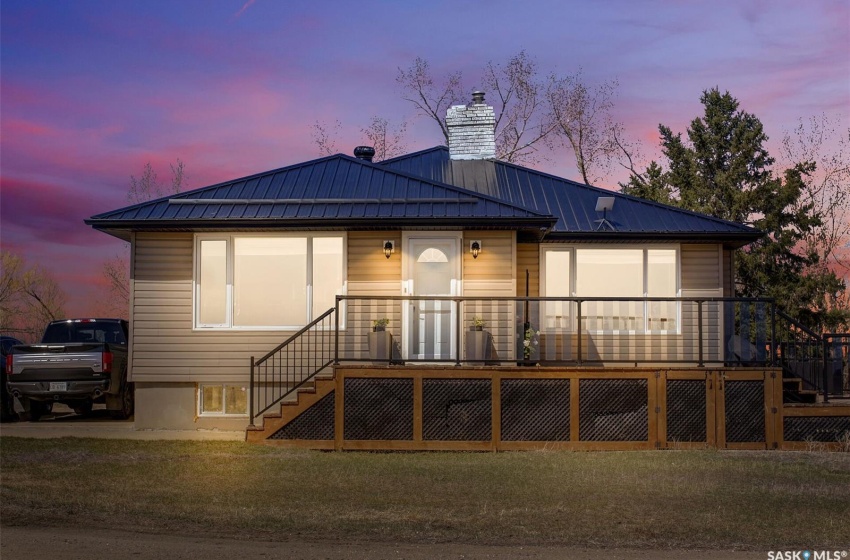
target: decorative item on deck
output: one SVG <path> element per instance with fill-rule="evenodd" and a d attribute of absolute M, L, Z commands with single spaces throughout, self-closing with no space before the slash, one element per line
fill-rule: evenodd
<path fill-rule="evenodd" d="M 533 359 L 533 357 L 537 355 L 539 348 L 539 339 L 540 331 L 536 330 L 528 323 L 526 323 L 523 339 L 523 357 L 525 361 L 529 361 Z"/>

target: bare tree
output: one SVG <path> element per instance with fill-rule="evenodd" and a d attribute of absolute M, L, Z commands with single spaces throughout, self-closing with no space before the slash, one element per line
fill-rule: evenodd
<path fill-rule="evenodd" d="M 311 129 L 311 136 L 318 149 L 321 156 L 328 156 L 333 155 L 339 152 L 337 148 L 335 139 L 341 129 L 341 124 L 339 120 L 335 120 L 333 124 L 329 126 L 325 122 L 316 121 Z"/>
<path fill-rule="evenodd" d="M 178 158 L 174 164 L 169 164 L 171 175 L 171 183 L 163 184 L 160 180 L 150 161 L 146 163 L 139 178 L 131 174 L 128 189 L 128 200 L 131 204 L 135 204 L 181 192 L 186 186 L 185 164 Z M 102 267 L 102 273 L 108 284 L 110 299 L 107 308 L 122 313 L 129 309 L 129 245 L 125 245 L 124 251 L 106 260 Z"/>
<path fill-rule="evenodd" d="M 404 99 L 411 102 L 418 110 L 422 114 L 433 120 L 440 128 L 447 145 L 448 143 L 448 130 L 445 120 L 446 111 L 451 105 L 456 103 L 463 97 L 462 90 L 462 72 L 455 72 L 448 75 L 436 84 L 430 70 L 430 66 L 427 60 L 417 57 L 409 68 L 405 69 L 400 68 L 396 80 L 397 84 L 402 88 Z"/>
<path fill-rule="evenodd" d="M 106 260 L 103 265 L 102 271 L 104 276 L 108 282 L 109 290 L 109 304 L 104 307 L 111 313 L 116 312 L 120 314 L 128 309 L 129 303 L 130 288 L 129 273 L 129 257 L 125 254 L 120 254 Z"/>
<path fill-rule="evenodd" d="M 0 320 L 4 321 L 18 313 L 18 303 L 17 299 L 20 283 L 20 278 L 23 272 L 24 264 L 23 258 L 17 254 L 6 251 L 0 251 Z"/>
<path fill-rule="evenodd" d="M 811 231 L 804 240 L 805 250 L 819 254 L 823 266 L 835 267 L 841 276 L 850 272 L 850 255 L 848 251 L 850 240 L 850 128 L 844 128 L 824 114 L 804 120 L 800 119 L 793 131 L 785 131 L 779 164 L 789 168 L 803 162 L 814 164 L 814 169 L 806 178 L 804 191 L 798 202 L 799 205 L 811 205 L 816 215 L 820 216 L 822 224 Z"/>
<path fill-rule="evenodd" d="M 622 139 L 622 126 L 614 122 L 611 113 L 613 106 L 613 98 L 619 83 L 615 80 L 604 83 L 595 88 L 588 87 L 582 80 L 581 69 L 576 74 L 565 78 L 551 77 L 547 92 L 550 114 L 556 133 L 555 142 L 567 146 L 572 152 L 576 161 L 576 166 L 584 182 L 589 184 L 605 176 L 610 170 L 612 162 L 620 153 L 628 153 L 628 145 Z"/>
<path fill-rule="evenodd" d="M 361 129 L 361 133 L 365 136 L 366 140 L 370 146 L 374 147 L 375 151 L 374 161 L 380 161 L 398 156 L 404 154 L 407 146 L 403 143 L 407 128 L 407 123 L 403 122 L 397 127 L 392 127 L 387 119 L 376 116 L 373 116 L 369 126 Z"/>
<path fill-rule="evenodd" d="M 48 322 L 60 319 L 64 316 L 64 306 L 68 298 L 52 274 L 41 266 L 28 266 L 24 258 L 8 251 L 0 251 L 0 263 L 3 269 L 0 278 L 0 330 L 30 342 L 38 340 Z"/>
<path fill-rule="evenodd" d="M 504 161 L 519 163 L 536 161 L 538 146 L 554 129 L 554 124 L 546 118 L 546 83 L 540 79 L 537 64 L 525 51 L 521 51 L 503 64 L 488 62 L 483 69 L 480 82 L 494 104 L 496 145 L 496 157 Z M 404 98 L 412 103 L 420 113 L 437 123 L 447 144 L 448 132 L 445 118 L 447 110 L 453 104 L 466 101 L 471 90 L 463 85 L 462 72 L 454 72 L 437 81 L 431 75 L 429 62 L 417 57 L 408 69 L 400 69 L 396 81 L 401 86 Z"/>
<path fill-rule="evenodd" d="M 185 167 L 183 162 L 178 158 L 175 164 L 169 164 L 172 174 L 171 182 L 168 186 L 161 183 L 150 161 L 145 164 L 141 175 L 138 179 L 133 175 L 130 176 L 130 182 L 128 192 L 128 201 L 132 204 L 136 204 L 157 198 L 180 192 L 184 186 L 185 180 Z"/>
<path fill-rule="evenodd" d="M 495 97 L 496 124 L 495 125 L 497 158 L 509 162 L 530 162 L 537 159 L 534 157 L 538 145 L 554 130 L 555 124 L 550 120 L 544 118 L 546 98 L 545 84 L 538 78 L 538 70 L 536 62 L 523 50 L 509 59 L 504 66 L 488 62 L 484 69 L 483 84 L 487 93 L 491 92 Z"/>

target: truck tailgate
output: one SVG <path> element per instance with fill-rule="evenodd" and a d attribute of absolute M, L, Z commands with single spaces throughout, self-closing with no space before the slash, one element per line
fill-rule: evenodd
<path fill-rule="evenodd" d="M 52 378 L 56 373 L 60 373 L 63 380 L 79 380 L 103 378 L 109 375 L 103 373 L 102 354 L 106 348 L 103 343 L 68 343 L 60 345 L 51 345 L 45 344 L 13 347 L 13 367 L 9 381 L 46 381 Z"/>

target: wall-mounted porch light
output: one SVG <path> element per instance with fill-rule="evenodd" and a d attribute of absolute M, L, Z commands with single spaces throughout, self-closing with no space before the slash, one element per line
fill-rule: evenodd
<path fill-rule="evenodd" d="M 393 255 L 394 252 L 394 242 L 390 240 L 385 240 L 383 245 L 383 249 L 385 257 L 389 259 L 392 253 Z"/>
<path fill-rule="evenodd" d="M 481 241 L 479 240 L 474 240 L 470 242 L 470 251 L 474 259 L 477 259 L 482 248 Z"/>

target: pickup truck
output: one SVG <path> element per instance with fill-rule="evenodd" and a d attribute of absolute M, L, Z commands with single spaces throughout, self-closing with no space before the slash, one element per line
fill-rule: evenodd
<path fill-rule="evenodd" d="M 128 322 L 120 319 L 73 319 L 50 322 L 40 344 L 12 346 L 6 357 L 5 368 L 9 393 L 19 400 L 24 411 L 22 416 L 31 421 L 36 421 L 51 410 L 53 402 L 69 405 L 77 414 L 88 415 L 95 403 L 104 403 L 114 418 L 124 419 L 132 415 L 134 403 L 133 384 L 127 381 L 127 358 Z"/>

